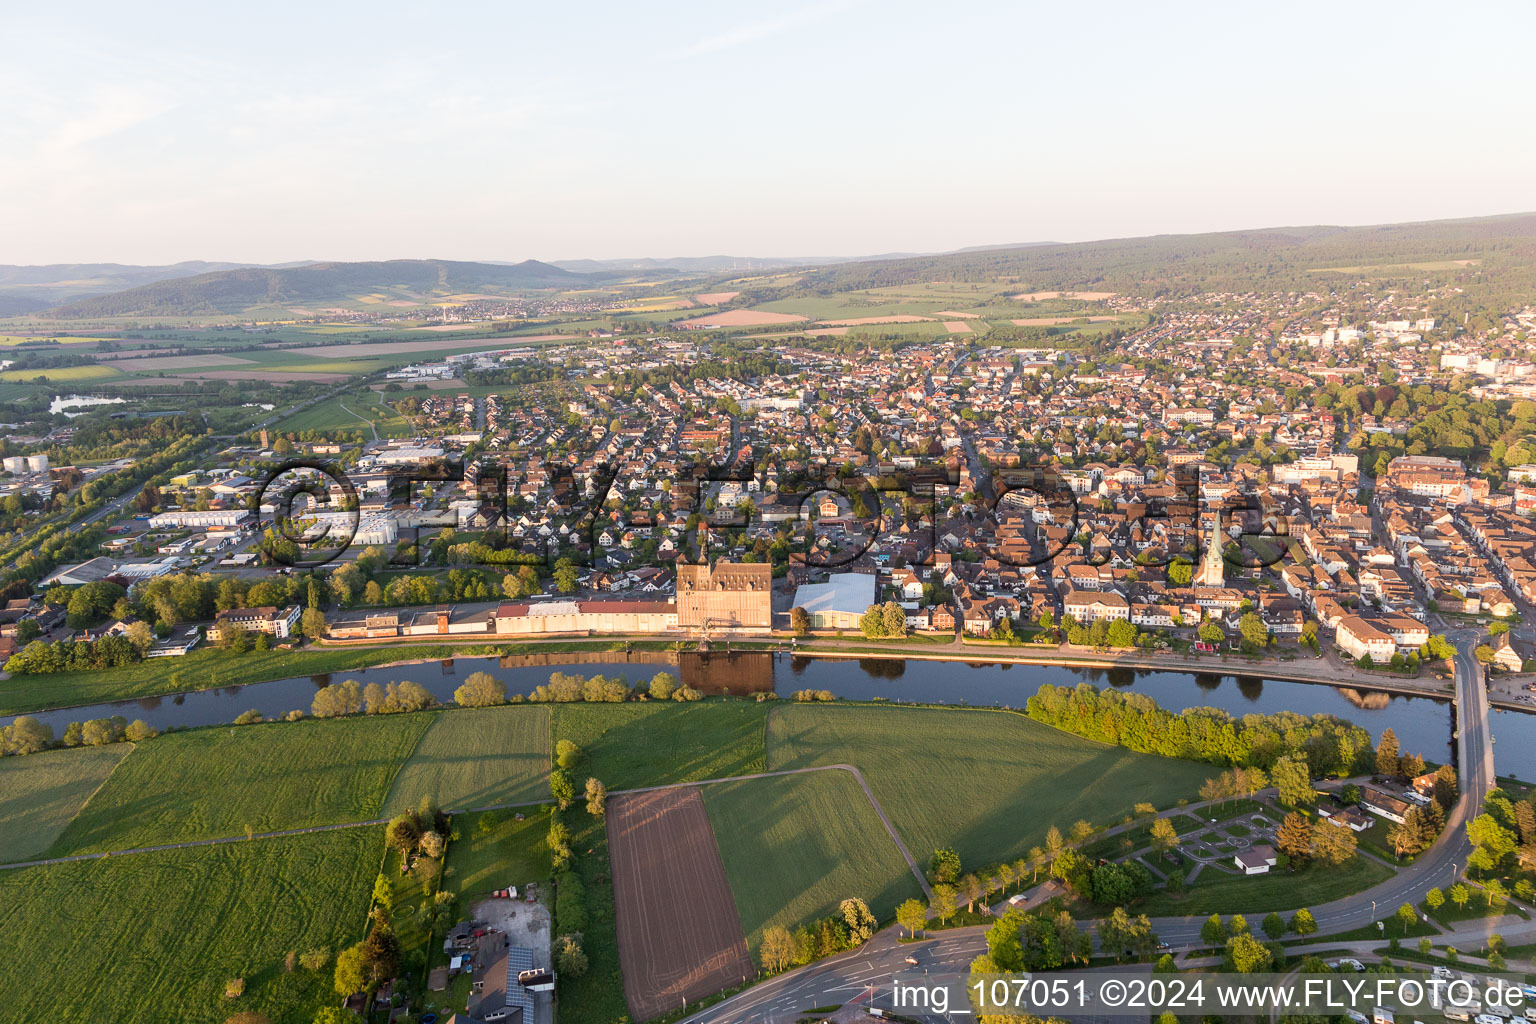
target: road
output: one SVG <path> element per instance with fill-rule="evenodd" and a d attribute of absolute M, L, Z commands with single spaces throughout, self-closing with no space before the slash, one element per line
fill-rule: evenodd
<path fill-rule="evenodd" d="M 895 975 L 916 982 L 915 975 L 963 973 L 973 959 L 985 950 L 985 925 L 943 931 L 927 943 L 900 944 L 896 927 L 883 930 L 861 949 L 783 974 L 684 1019 L 680 1024 L 777 1024 L 810 1007 L 871 1001 L 888 1006 L 877 994 L 888 994 Z M 1461 630 L 1447 636 L 1457 647 L 1455 667 L 1461 797 L 1448 815 L 1446 827 L 1435 844 L 1389 880 L 1363 892 L 1311 909 L 1319 927 L 1319 942 L 1326 934 L 1355 930 L 1391 916 L 1401 904 L 1420 901 L 1428 888 L 1448 886 L 1465 866 L 1471 849 L 1464 825 L 1481 811 L 1484 796 L 1494 781 L 1488 701 L 1481 668 L 1473 654 L 1477 631 Z M 1179 952 L 1205 945 L 1198 934 L 1207 916 L 1153 918 L 1156 935 Z M 1471 921 L 1457 927 L 1456 935 L 1487 933 L 1489 922 Z M 1536 922 L 1503 929 L 1507 938 L 1536 930 Z M 1031 904 L 1041 900 L 1039 888 L 1031 893 Z M 909 954 L 919 961 L 915 967 L 904 962 Z M 1263 913 L 1247 915 L 1255 922 Z"/>

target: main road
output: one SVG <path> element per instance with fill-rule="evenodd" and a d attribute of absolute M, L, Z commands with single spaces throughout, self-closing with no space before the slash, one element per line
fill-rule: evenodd
<path fill-rule="evenodd" d="M 898 928 L 887 928 L 859 949 L 777 976 L 684 1019 L 680 1024 L 775 1024 L 796 1019 L 809 1007 L 873 1003 L 886 1006 L 894 977 L 919 984 L 924 976 L 964 974 L 973 958 L 986 951 L 985 925 L 941 931 L 931 940 L 913 944 L 900 944 Z M 1448 815 L 1445 829 L 1435 843 L 1410 865 L 1398 869 L 1391 879 L 1352 896 L 1311 908 L 1319 927 L 1319 936 L 1362 928 L 1393 915 L 1402 903 L 1418 903 L 1430 888 L 1449 886 L 1466 864 L 1471 848 L 1464 825 L 1481 812 L 1484 797 L 1494 780 L 1488 701 L 1483 668 L 1472 654 L 1477 637 L 1473 631 L 1459 631 L 1448 636 L 1456 645 L 1455 671 L 1460 798 Z M 1205 916 L 1153 918 L 1158 937 L 1178 951 L 1204 945 L 1199 934 Z M 1458 927 L 1458 933 L 1493 929 L 1481 920 Z M 1048 894 L 1041 888 L 1031 891 L 1027 906 L 1043 901 Z M 915 966 L 906 962 L 908 955 L 917 961 Z"/>

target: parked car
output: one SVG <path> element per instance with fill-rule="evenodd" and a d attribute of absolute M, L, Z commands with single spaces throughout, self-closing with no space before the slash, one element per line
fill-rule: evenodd
<path fill-rule="evenodd" d="M 916 966 L 918 962 L 917 958 L 911 954 L 904 957 L 904 962 L 909 965 Z"/>

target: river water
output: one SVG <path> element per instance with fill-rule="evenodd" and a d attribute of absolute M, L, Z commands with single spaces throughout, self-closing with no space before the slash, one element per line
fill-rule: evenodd
<path fill-rule="evenodd" d="M 472 671 L 487 671 L 504 681 L 510 693 L 529 693 L 557 670 L 580 675 L 620 675 L 635 683 L 665 670 L 704 692 L 746 694 L 772 690 L 785 697 L 800 689 L 827 690 L 842 698 L 1021 707 L 1042 683 L 1070 686 L 1083 682 L 1145 693 L 1170 710 L 1209 705 L 1238 715 L 1288 710 L 1304 714 L 1327 713 L 1359 723 L 1377 737 L 1390 726 L 1404 749 L 1440 762 L 1451 756 L 1452 710 L 1447 701 L 1245 676 L 1216 674 L 924 660 L 830 659 L 761 652 L 715 653 L 636 652 L 626 655 L 613 653 L 492 656 L 412 663 L 117 702 L 34 714 L 60 734 L 69 722 L 116 715 L 145 721 L 159 729 L 224 724 L 249 709 L 274 718 L 297 708 L 307 713 L 317 689 L 350 677 L 364 684 L 415 680 L 444 702 Z M 1536 776 L 1536 714 L 1494 712 L 1496 770 L 1528 780 Z"/>

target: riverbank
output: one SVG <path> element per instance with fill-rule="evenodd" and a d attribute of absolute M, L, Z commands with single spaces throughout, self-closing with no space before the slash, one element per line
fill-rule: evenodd
<path fill-rule="evenodd" d="M 562 663 L 579 664 L 595 655 L 651 653 L 665 659 L 701 650 L 698 641 L 657 634 L 633 634 L 601 637 L 478 637 L 458 643 L 424 643 L 425 637 L 367 641 L 321 642 L 303 648 L 238 654 L 207 648 L 179 658 L 154 659 L 110 673 L 73 673 L 18 677 L 0 683 L 0 715 L 60 711 L 123 700 L 160 698 L 249 685 L 297 676 L 334 674 L 361 669 L 413 665 L 454 658 L 519 655 L 549 656 L 552 668 Z M 896 641 L 819 637 L 807 639 L 785 633 L 766 638 L 717 639 L 709 648 L 716 653 L 757 651 L 831 660 L 923 661 L 1141 671 L 1249 677 L 1321 685 L 1365 692 L 1453 701 L 1453 684 L 1427 670 L 1417 679 L 1365 671 L 1329 658 L 1303 660 L 1257 659 L 1232 654 L 1194 655 L 1138 650 L 1117 651 L 980 643 L 928 636 Z M 1536 707 L 1494 699 L 1492 706 L 1531 713 Z"/>

